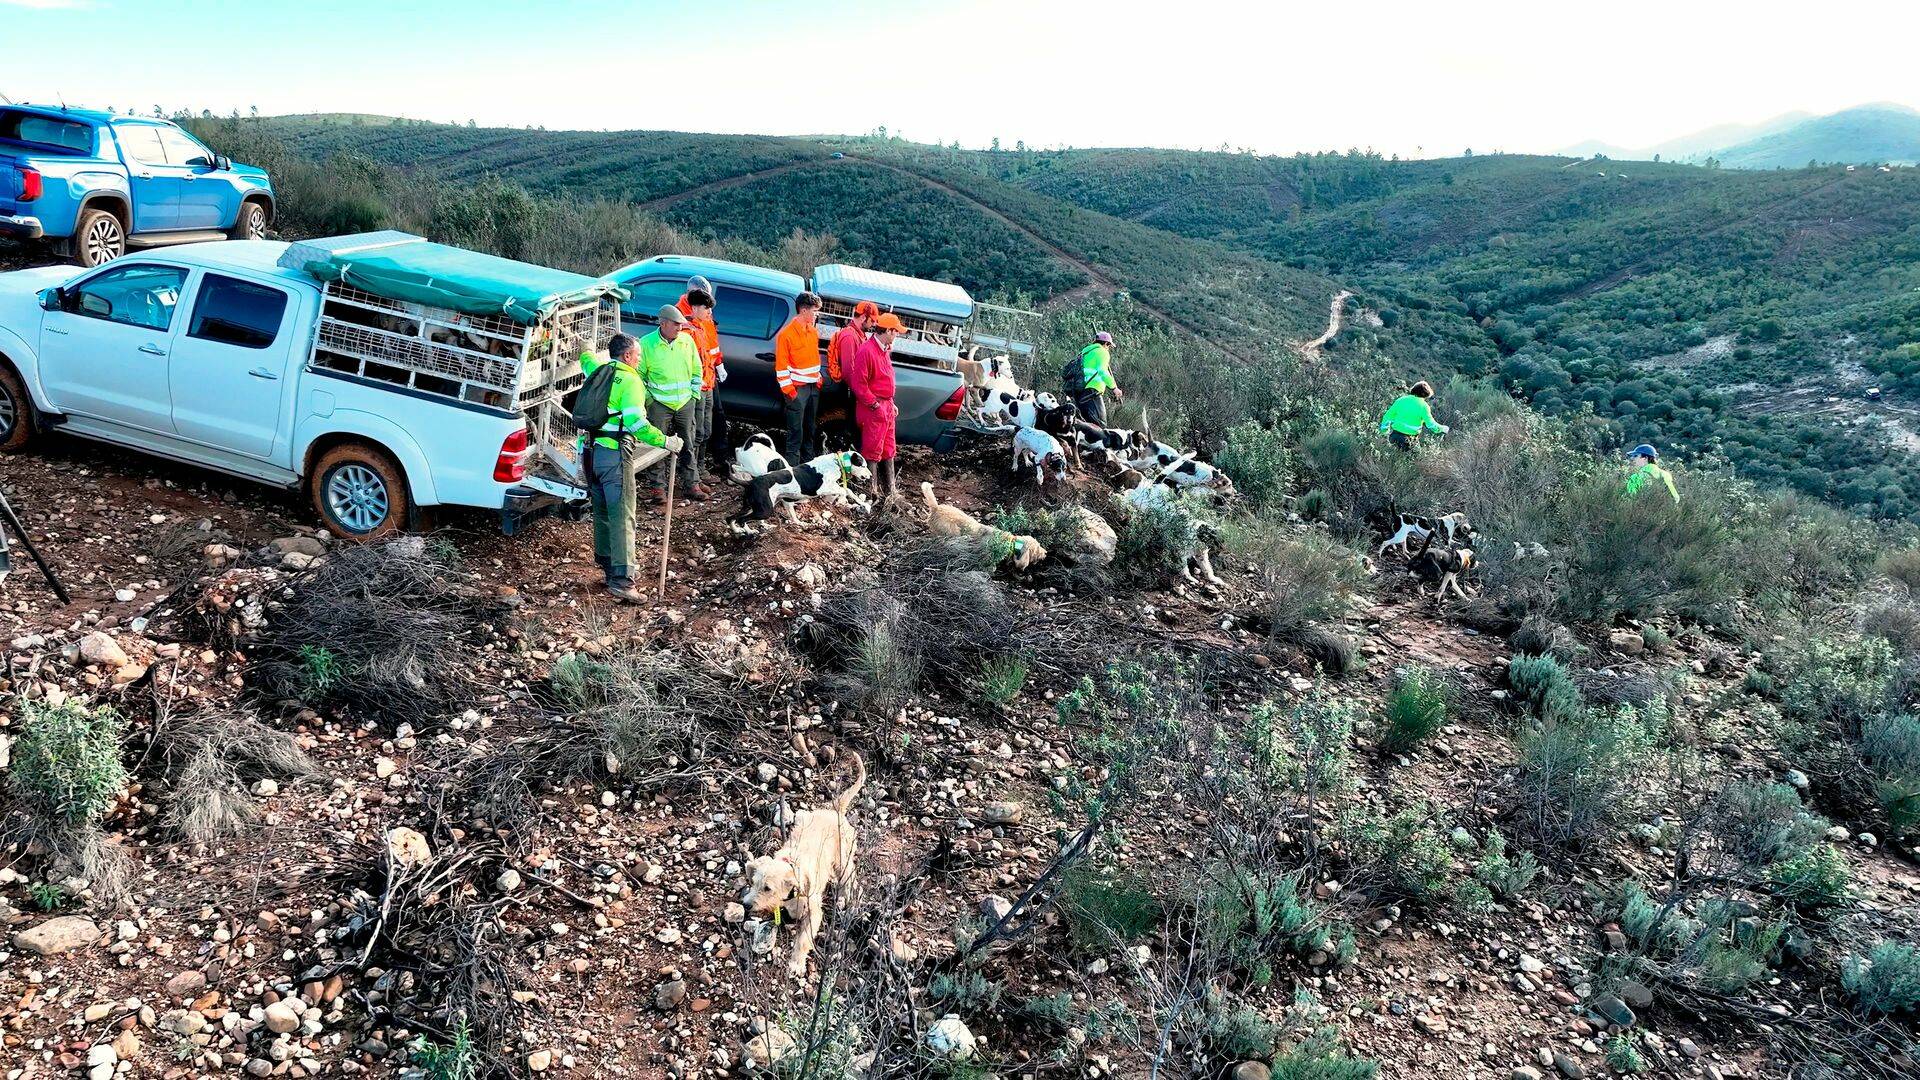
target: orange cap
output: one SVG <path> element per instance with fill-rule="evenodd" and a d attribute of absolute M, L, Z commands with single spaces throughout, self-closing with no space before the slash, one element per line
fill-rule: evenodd
<path fill-rule="evenodd" d="M 900 332 L 906 329 L 902 321 L 893 313 L 889 312 L 880 314 L 875 321 L 875 328 L 880 331 L 887 331 Z"/>
<path fill-rule="evenodd" d="M 871 319 L 881 314 L 878 305 L 871 301 L 860 301 L 855 306 L 854 315 Z"/>

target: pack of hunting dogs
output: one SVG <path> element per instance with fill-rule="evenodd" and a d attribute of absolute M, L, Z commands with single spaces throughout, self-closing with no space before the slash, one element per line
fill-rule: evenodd
<path fill-rule="evenodd" d="M 1238 497 L 1230 476 L 1197 453 L 1154 439 L 1149 431 L 1105 426 L 1084 420 L 1074 404 L 1017 384 L 1006 356 L 963 359 L 958 362 L 968 394 L 967 415 L 977 426 L 1010 436 L 1009 479 L 1046 495 L 1065 485 L 1075 469 L 1104 479 L 1119 499 L 1124 513 L 1175 505 L 1187 497 L 1225 505 Z M 750 535 L 773 529 L 782 521 L 800 525 L 799 506 L 816 501 L 842 509 L 872 512 L 876 504 L 858 489 L 874 476 L 864 456 L 854 451 L 827 452 L 797 464 L 787 461 L 772 435 L 759 432 L 735 449 L 728 475 L 742 490 L 741 508 L 729 521 L 735 532 Z M 1379 560 L 1397 552 L 1420 596 L 1469 598 L 1478 562 L 1473 546 L 1476 533 L 1462 512 L 1430 516 L 1401 513 L 1375 555 Z M 934 535 L 995 538 L 1011 551 L 1007 562 L 1019 572 L 1049 557 L 1038 539 L 1006 532 L 941 499 L 931 483 L 922 482 L 919 506 L 894 508 L 923 521 Z M 1201 521 L 1181 573 L 1186 583 L 1221 584 L 1211 561 L 1219 546 L 1219 533 Z"/>
<path fill-rule="evenodd" d="M 1083 420 L 1073 405 L 1017 385 L 1001 357 L 989 362 L 961 361 L 974 418 L 997 424 L 1012 442 L 1009 479 L 1044 492 L 1064 482 L 1070 470 L 1081 469 L 1104 477 L 1129 511 L 1198 496 L 1224 504 L 1238 497 L 1228 475 L 1196 454 L 1155 440 L 1145 431 L 1106 427 Z M 864 763 L 856 753 L 853 783 L 829 804 L 797 813 L 787 839 L 775 853 L 750 860 L 743 903 L 755 918 L 795 924 L 787 965 L 794 978 L 804 978 L 830 886 L 843 904 L 856 888 L 856 830 L 849 817 L 866 777 Z M 743 488 L 742 506 L 730 523 L 738 533 L 753 534 L 775 528 L 783 520 L 802 525 L 797 508 L 808 501 L 871 512 L 875 505 L 855 487 L 873 478 L 865 458 L 853 451 L 825 453 L 796 465 L 784 459 L 771 434 L 755 434 L 735 450 L 729 476 Z M 1400 514 L 1372 557 L 1379 566 L 1396 555 L 1418 594 L 1443 605 L 1448 595 L 1468 600 L 1479 563 L 1473 547 L 1477 532 L 1463 512 L 1434 515 Z M 1008 543 L 1008 564 L 1021 571 L 1049 557 L 1038 539 L 1005 532 L 940 499 L 931 482 L 922 482 L 920 506 L 910 511 L 936 536 L 993 537 Z M 1219 583 L 1209 559 L 1219 537 L 1202 524 L 1189 559 L 1187 579 Z M 1545 557 L 1547 551 L 1538 544 L 1515 545 L 1515 559 Z"/>

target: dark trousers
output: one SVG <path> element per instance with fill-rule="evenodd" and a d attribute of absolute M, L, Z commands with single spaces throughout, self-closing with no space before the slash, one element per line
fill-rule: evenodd
<path fill-rule="evenodd" d="M 729 439 L 728 422 L 724 406 L 718 395 L 718 386 L 712 393 L 712 412 L 708 438 L 706 446 L 710 462 L 723 462 L 729 458 L 731 449 Z"/>
<path fill-rule="evenodd" d="M 1389 433 L 1390 443 L 1397 449 L 1404 452 L 1412 452 L 1415 448 L 1415 437 L 1396 431 Z"/>
<path fill-rule="evenodd" d="M 1083 391 L 1076 396 L 1076 405 L 1081 419 L 1104 428 L 1106 424 L 1103 395 L 1092 391 Z"/>
<path fill-rule="evenodd" d="M 699 458 L 700 452 L 698 428 L 698 400 L 690 400 L 677 411 L 652 400 L 647 403 L 648 422 L 667 436 L 679 435 L 684 442 L 680 453 L 678 483 L 690 486 L 701 483 Z M 667 463 L 665 458 L 648 472 L 649 486 L 664 489 L 667 481 Z"/>
<path fill-rule="evenodd" d="M 785 401 L 785 428 L 786 436 L 784 452 L 790 464 L 796 466 L 818 454 L 818 422 L 819 388 L 815 384 L 796 387 L 796 393 Z"/>

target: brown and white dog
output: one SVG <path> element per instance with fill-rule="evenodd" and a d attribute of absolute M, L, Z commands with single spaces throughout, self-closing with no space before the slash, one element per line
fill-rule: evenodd
<path fill-rule="evenodd" d="M 1462 546 L 1435 547 L 1433 534 L 1429 533 L 1420 543 L 1420 547 L 1411 557 L 1407 573 L 1416 580 L 1416 588 L 1424 597 L 1426 584 L 1437 584 L 1435 596 L 1437 605 L 1444 605 L 1445 597 L 1450 588 L 1462 601 L 1471 598 L 1463 585 L 1477 565 L 1475 554 L 1471 548 Z"/>
<path fill-rule="evenodd" d="M 854 782 L 827 807 L 798 812 L 786 843 L 772 855 L 754 858 L 746 865 L 750 883 L 741 901 L 751 913 L 780 921 L 787 917 L 798 923 L 788 967 L 794 978 L 806 976 L 807 959 L 824 917 L 824 895 L 830 883 L 844 902 L 856 885 L 856 832 L 847 816 L 867 776 L 862 757 L 853 754 L 856 771 Z"/>
<path fill-rule="evenodd" d="M 1048 557 L 1045 549 L 1035 537 L 1012 534 L 979 521 L 960 508 L 939 502 L 930 483 L 922 481 L 921 487 L 923 498 L 929 509 L 929 532 L 942 536 L 971 537 L 985 535 L 1003 539 L 1013 545 L 1012 562 L 1016 569 L 1024 570 Z"/>

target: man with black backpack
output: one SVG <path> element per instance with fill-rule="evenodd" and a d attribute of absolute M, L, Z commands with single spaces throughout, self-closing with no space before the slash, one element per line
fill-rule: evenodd
<path fill-rule="evenodd" d="M 1112 374 L 1111 359 L 1112 335 L 1104 330 L 1095 333 L 1092 340 L 1083 348 L 1078 356 L 1069 360 L 1062 370 L 1064 388 L 1073 399 L 1081 418 L 1105 428 L 1104 393 L 1111 391 L 1116 402 L 1124 397 Z"/>
<path fill-rule="evenodd" d="M 678 454 L 684 445 L 680 436 L 667 436 L 647 421 L 647 391 L 635 365 L 637 342 L 625 334 L 615 334 L 609 342 L 606 362 L 588 351 L 579 358 L 586 381 L 576 396 L 571 418 L 581 434 L 584 478 L 591 510 L 595 561 L 605 575 L 607 594 L 627 603 L 644 603 L 644 597 L 632 586 L 636 480 L 634 462 L 639 442 Z"/>

